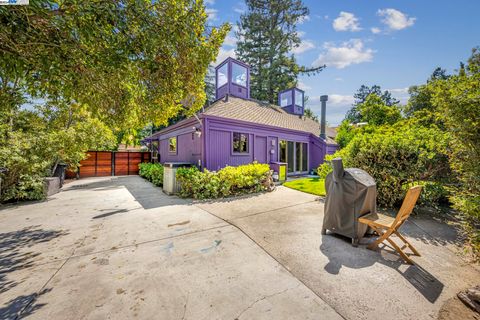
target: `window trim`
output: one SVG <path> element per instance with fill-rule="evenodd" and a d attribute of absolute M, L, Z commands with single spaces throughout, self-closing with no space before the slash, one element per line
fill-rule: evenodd
<path fill-rule="evenodd" d="M 250 134 L 245 132 L 233 131 L 232 130 L 230 135 L 231 151 L 231 155 L 240 156 L 249 156 L 251 155 L 250 140 Z M 234 141 L 233 141 L 235 132 L 241 135 L 245 135 L 247 138 L 247 151 L 245 152 L 240 152 L 234 151 Z"/>
<path fill-rule="evenodd" d="M 174 137 L 169 137 L 168 140 L 168 148 L 169 154 L 178 154 L 178 136 L 172 136 Z M 171 139 L 175 139 L 175 149 L 174 151 L 170 150 L 170 141 Z"/>

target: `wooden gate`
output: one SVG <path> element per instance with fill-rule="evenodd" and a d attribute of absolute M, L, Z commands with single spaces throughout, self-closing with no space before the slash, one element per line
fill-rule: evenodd
<path fill-rule="evenodd" d="M 150 162 L 150 152 L 114 152 L 114 175 L 138 175 L 139 170 L 138 165 L 143 162 Z"/>
<path fill-rule="evenodd" d="M 138 175 L 138 164 L 142 162 L 150 162 L 150 152 L 120 152 L 98 151 L 87 151 L 88 158 L 80 162 L 79 175 L 80 178 L 101 176 L 124 175 Z"/>

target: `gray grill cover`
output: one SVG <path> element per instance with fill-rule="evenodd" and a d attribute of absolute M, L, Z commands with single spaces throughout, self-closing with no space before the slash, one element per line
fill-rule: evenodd
<path fill-rule="evenodd" d="M 325 211 L 323 225 L 323 229 L 357 240 L 365 235 L 368 226 L 358 223 L 358 218 L 370 212 L 376 212 L 376 184 L 374 179 L 367 173 L 363 170 L 355 168 L 350 168 L 344 169 L 341 158 L 332 159 L 333 172 L 327 175 L 325 183 L 327 195 L 325 201 Z"/>

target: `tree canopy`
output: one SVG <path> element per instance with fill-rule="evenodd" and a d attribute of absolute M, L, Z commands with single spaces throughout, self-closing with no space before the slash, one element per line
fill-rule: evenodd
<path fill-rule="evenodd" d="M 219 28 L 206 28 L 207 15 L 202 1 L 187 0 L 143 1 L 46 1 L 32 0 L 29 6 L 0 7 L 0 53 L 2 57 L 0 68 L 1 94 L 9 96 L 10 108 L 22 102 L 20 98 L 25 96 L 85 105 L 94 116 L 115 127 L 129 128 L 152 122 L 158 124 L 165 123 L 185 106 L 190 114 L 201 108 L 205 100 L 204 81 L 208 66 L 215 58 L 230 26 L 224 25 Z"/>
<path fill-rule="evenodd" d="M 373 94 L 379 97 L 384 105 L 389 106 L 393 106 L 398 104 L 400 102 L 394 98 L 388 90 L 382 91 L 380 86 L 376 85 L 370 86 L 362 85 L 357 91 L 354 95 L 355 102 L 350 110 L 346 113 L 345 119 L 352 123 L 356 123 L 361 122 L 361 118 L 360 111 L 358 106 L 364 103 L 369 95 Z"/>

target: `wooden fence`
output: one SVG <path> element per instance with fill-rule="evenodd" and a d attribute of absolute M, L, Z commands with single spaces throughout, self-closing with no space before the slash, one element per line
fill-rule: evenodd
<path fill-rule="evenodd" d="M 144 162 L 150 162 L 150 152 L 128 152 L 92 151 L 88 151 L 88 158 L 80 162 L 79 175 L 80 178 L 89 177 L 120 175 L 137 175 L 139 170 L 138 168 L 138 164 Z"/>

